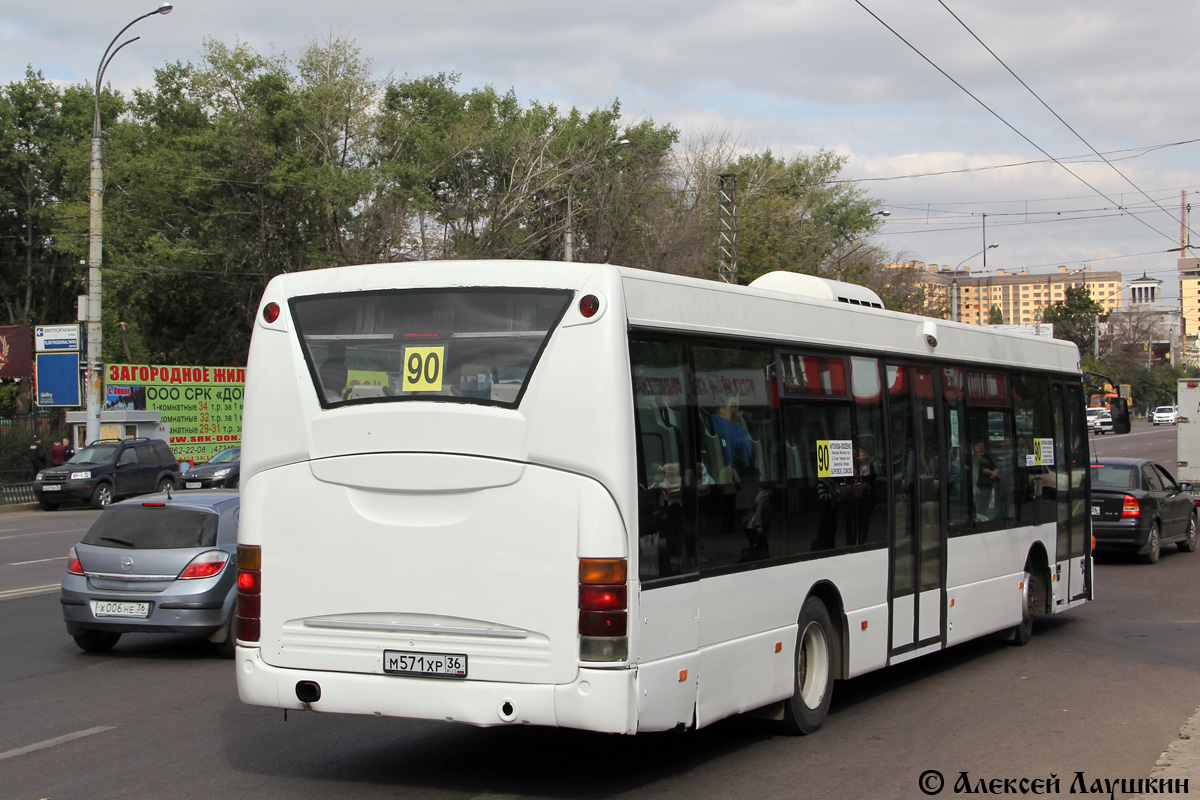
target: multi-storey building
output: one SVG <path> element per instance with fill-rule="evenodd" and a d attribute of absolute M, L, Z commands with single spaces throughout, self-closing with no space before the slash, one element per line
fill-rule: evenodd
<path fill-rule="evenodd" d="M 1066 299 L 1066 288 L 1085 287 L 1092 299 L 1101 306 L 1106 314 L 1123 306 L 1122 275 L 1119 271 L 1096 272 L 1087 267 L 1074 270 L 1061 266 L 1053 273 L 1032 273 L 1027 270 L 1013 273 L 1000 269 L 988 274 L 973 274 L 969 271 L 915 262 L 904 262 L 889 266 L 915 268 L 921 271 L 926 285 L 928 307 L 947 309 L 948 317 L 971 324 L 988 324 L 993 307 L 999 308 L 1005 324 L 1030 324 L 1041 322 L 1044 308 Z M 1197 274 L 1197 307 L 1200 314 L 1200 270 Z"/>

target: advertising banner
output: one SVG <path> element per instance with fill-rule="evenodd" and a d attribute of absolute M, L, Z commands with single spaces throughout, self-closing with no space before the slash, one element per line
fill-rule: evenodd
<path fill-rule="evenodd" d="M 36 402 L 39 407 L 77 407 L 83 404 L 80 386 L 80 358 L 78 352 L 49 353 L 38 352 L 36 356 Z"/>
<path fill-rule="evenodd" d="M 25 324 L 16 326 L 0 326 L 0 378 L 30 378 L 34 373 L 31 345 L 31 328 Z"/>
<path fill-rule="evenodd" d="M 177 458 L 201 462 L 221 451 L 239 444 L 240 439 L 245 369 L 240 367 L 199 367 L 111 364 L 106 367 L 106 410 L 148 410 L 161 412 L 161 422 L 170 425 L 170 444 Z"/>

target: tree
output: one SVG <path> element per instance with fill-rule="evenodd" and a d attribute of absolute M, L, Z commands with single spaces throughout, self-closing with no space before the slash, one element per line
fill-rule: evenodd
<path fill-rule="evenodd" d="M 92 112 L 90 91 L 85 130 L 79 114 L 78 90 L 61 91 L 29 67 L 23 81 L 10 83 L 0 91 L 0 232 L 0 299 L 7 323 L 59 322 L 75 318 L 75 296 L 81 292 L 83 272 L 75 267 L 80 250 L 76 245 L 87 245 L 78 233 L 86 228 L 86 182 L 80 223 L 78 210 L 65 202 L 81 187 L 72 185 L 72 161 L 79 160 L 73 174 L 86 180 L 88 156 L 84 136 L 90 135 Z M 106 92 L 102 98 L 102 112 L 107 119 L 116 112 L 114 97 Z"/>
<path fill-rule="evenodd" d="M 770 153 L 743 156 L 731 169 L 738 177 L 739 203 L 739 281 L 749 282 L 760 275 L 777 270 L 796 271 L 839 279 L 846 278 L 845 260 L 861 246 L 858 239 L 876 229 L 880 223 L 874 204 L 859 187 L 837 179 L 846 158 L 821 149 L 810 157 L 799 156 L 789 161 L 778 159 Z"/>
<path fill-rule="evenodd" d="M 1082 352 L 1091 351 L 1097 317 L 1104 312 L 1103 307 L 1091 298 L 1086 288 L 1072 286 L 1065 290 L 1064 299 L 1046 307 L 1043 311 L 1043 322 L 1055 324 L 1055 338 L 1064 339 L 1074 342 Z"/>
<path fill-rule="evenodd" d="M 997 305 L 992 305 L 989 312 L 988 325 L 999 325 L 1004 324 L 1004 319 L 1002 309 Z"/>

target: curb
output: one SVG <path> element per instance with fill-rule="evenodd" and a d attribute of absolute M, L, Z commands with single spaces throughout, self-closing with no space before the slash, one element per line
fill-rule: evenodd
<path fill-rule="evenodd" d="M 1159 757 L 1149 777 L 1154 780 L 1190 781 L 1194 778 L 1200 784 L 1200 708 L 1197 708 L 1180 730 L 1179 735 Z M 1132 800 L 1144 800 L 1148 795 L 1136 795 Z"/>
<path fill-rule="evenodd" d="M 25 511 L 37 510 L 40 506 L 36 503 L 18 503 L 14 504 L 8 504 L 0 505 L 0 515 Z"/>

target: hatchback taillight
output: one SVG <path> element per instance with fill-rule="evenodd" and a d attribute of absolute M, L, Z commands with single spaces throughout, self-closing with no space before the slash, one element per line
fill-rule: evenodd
<path fill-rule="evenodd" d="M 579 610 L 580 658 L 584 661 L 619 661 L 628 657 L 628 612 L 627 563 L 625 559 L 594 559 L 584 558 L 579 560 Z"/>
<path fill-rule="evenodd" d="M 223 551 L 210 551 L 201 554 L 192 559 L 179 575 L 178 579 L 195 579 L 212 577 L 220 573 L 225 566 L 229 559 L 229 554 Z"/>
<path fill-rule="evenodd" d="M 238 577 L 237 614 L 236 628 L 238 640 L 249 642 L 259 642 L 261 633 L 261 548 L 257 546 L 239 544 L 237 550 Z"/>
<path fill-rule="evenodd" d="M 69 574 L 80 575 L 81 577 L 84 573 L 80 562 L 74 548 L 69 551 L 67 570 Z"/>
<path fill-rule="evenodd" d="M 1141 511 L 1139 501 L 1131 495 L 1125 494 L 1123 501 L 1122 510 L 1121 514 L 1122 518 L 1132 517 L 1133 518 L 1140 517 Z"/>

